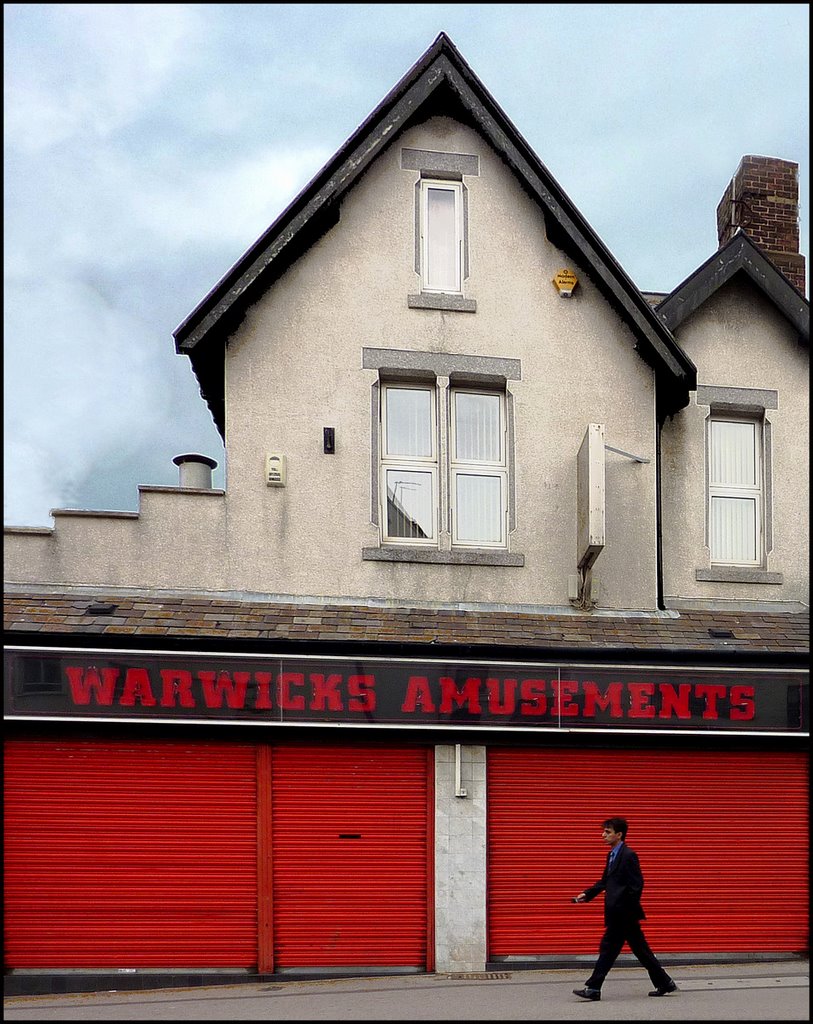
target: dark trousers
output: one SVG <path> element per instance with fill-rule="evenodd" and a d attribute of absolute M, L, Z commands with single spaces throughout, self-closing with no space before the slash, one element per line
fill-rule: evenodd
<path fill-rule="evenodd" d="M 606 929 L 599 946 L 599 955 L 590 978 L 586 983 L 587 988 L 600 989 L 607 974 L 612 967 L 626 942 L 642 966 L 646 969 L 653 984 L 656 988 L 668 985 L 671 979 L 659 962 L 646 940 L 640 924 L 637 920 L 627 920 L 607 924 Z"/>

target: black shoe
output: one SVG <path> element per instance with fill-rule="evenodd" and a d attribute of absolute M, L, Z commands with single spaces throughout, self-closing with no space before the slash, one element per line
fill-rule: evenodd
<path fill-rule="evenodd" d="M 600 1000 L 601 996 L 601 993 L 599 989 L 594 989 L 587 987 L 580 989 L 574 989 L 572 993 L 579 997 L 587 1000 L 596 1001 Z"/>
<path fill-rule="evenodd" d="M 649 996 L 661 997 L 673 992 L 677 991 L 678 987 L 674 980 L 670 979 L 668 983 L 655 989 L 655 990 L 648 992 Z"/>

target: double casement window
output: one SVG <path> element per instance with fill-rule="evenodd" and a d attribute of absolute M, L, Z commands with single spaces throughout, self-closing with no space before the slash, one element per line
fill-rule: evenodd
<path fill-rule="evenodd" d="M 463 187 L 461 182 L 426 180 L 420 182 L 420 246 L 421 286 L 423 291 L 452 294 L 460 294 L 462 290 L 463 268 Z"/>
<path fill-rule="evenodd" d="M 712 564 L 738 566 L 758 566 L 763 560 L 764 494 L 762 460 L 762 423 L 755 419 L 730 418 L 713 415 L 708 420 L 708 536 Z"/>
<path fill-rule="evenodd" d="M 461 387 L 438 388 L 429 384 L 389 383 L 381 388 L 381 466 L 380 470 L 382 539 L 385 544 L 438 546 L 441 533 L 448 533 L 452 547 L 475 548 L 507 547 L 508 488 L 506 453 L 506 415 L 504 394 Z"/>

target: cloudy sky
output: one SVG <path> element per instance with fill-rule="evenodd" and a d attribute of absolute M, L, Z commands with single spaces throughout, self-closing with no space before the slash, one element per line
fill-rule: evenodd
<path fill-rule="evenodd" d="M 715 207 L 743 154 L 778 156 L 801 164 L 802 250 L 809 257 L 809 7 L 783 4 L 522 4 L 197 4 L 93 5 L 5 4 L 5 471 L 4 522 L 15 525 L 51 526 L 51 508 L 137 509 L 139 484 L 177 484 L 173 455 L 194 450 L 218 459 L 214 485 L 223 486 L 224 452 L 186 357 L 175 354 L 172 332 L 348 137 L 443 30 L 634 281 L 644 290 L 670 291 L 716 250 Z"/>

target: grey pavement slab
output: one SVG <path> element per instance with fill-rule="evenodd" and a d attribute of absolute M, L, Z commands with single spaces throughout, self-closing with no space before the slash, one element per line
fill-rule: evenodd
<path fill-rule="evenodd" d="M 466 975 L 422 975 L 355 978 L 152 990 L 143 992 L 109 992 L 55 996 L 17 996 L 4 999 L 4 1018 L 17 1021 L 96 1020 L 517 1020 L 725 1021 L 810 1020 L 808 961 L 785 962 L 672 968 L 680 991 L 663 998 L 647 997 L 652 984 L 641 968 L 616 967 L 605 982 L 601 1002 L 586 1002 L 573 995 L 571 989 L 583 986 L 586 971 L 526 970 Z"/>

